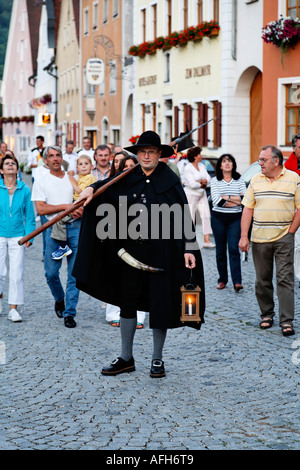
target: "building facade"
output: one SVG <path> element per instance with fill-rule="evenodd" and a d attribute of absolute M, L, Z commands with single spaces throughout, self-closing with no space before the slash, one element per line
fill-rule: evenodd
<path fill-rule="evenodd" d="M 205 155 L 219 156 L 224 152 L 234 154 L 239 164 L 240 170 L 244 170 L 257 155 L 257 150 L 261 145 L 262 47 L 261 31 L 262 25 L 262 1 L 210 0 L 197 1 L 173 0 L 152 1 L 136 0 L 134 23 L 135 43 L 129 51 L 135 57 L 136 77 L 136 86 L 133 111 L 134 133 L 138 135 L 146 129 L 152 129 L 158 132 L 166 143 L 187 129 L 194 129 L 204 122 L 209 121 L 206 126 L 193 134 L 194 143 L 201 146 Z"/>
<path fill-rule="evenodd" d="M 80 148 L 81 142 L 80 107 L 80 60 L 79 37 L 79 16 L 80 0 L 62 0 L 60 10 L 55 63 L 56 63 L 58 80 L 57 89 L 58 102 L 57 105 L 57 141 L 63 149 L 67 140 L 73 140 L 76 148 Z"/>
<path fill-rule="evenodd" d="M 34 90 L 35 90 L 34 98 L 30 104 L 34 111 L 35 123 L 35 135 L 42 135 L 45 141 L 45 145 L 53 145 L 57 143 L 58 134 L 57 131 L 57 108 L 58 102 L 57 97 L 58 81 L 57 68 L 55 62 L 57 39 L 60 11 L 61 0 L 48 0 L 42 4 L 40 24 L 39 25 L 39 43 L 37 57 L 37 71 Z"/>
<path fill-rule="evenodd" d="M 137 0 L 135 11 L 135 45 L 139 45 L 139 50 L 135 52 L 135 47 L 130 48 L 136 63 L 136 88 L 133 118 L 135 126 L 135 133 L 139 134 L 146 129 L 152 129 L 160 134 L 164 142 L 170 142 L 181 133 L 215 117 L 215 121 L 193 135 L 194 142 L 203 146 L 208 153 L 213 152 L 221 145 L 220 99 L 221 95 L 221 60 L 222 46 L 218 28 L 209 27 L 206 33 L 202 33 L 211 20 L 219 25 L 219 2 L 175 1 L 162 0 L 157 2 Z M 203 31 L 196 34 L 193 29 L 199 25 L 203 25 Z M 145 43 L 148 47 L 144 55 Z"/>
<path fill-rule="evenodd" d="M 292 151 L 292 139 L 295 134 L 300 134 L 300 65 L 299 61 L 300 53 L 300 40 L 298 43 L 287 49 L 286 53 L 282 54 L 280 48 L 271 43 L 264 43 L 263 70 L 263 93 L 262 116 L 262 135 L 264 144 L 273 144 L 280 148 L 285 156 L 289 156 Z M 300 1 L 296 0 L 293 2 L 286 0 L 279 0 L 275 2 L 271 0 L 264 0 L 264 27 L 270 22 L 276 21 L 281 17 L 300 18 Z"/>
<path fill-rule="evenodd" d="M 122 102 L 124 71 L 123 40 L 126 36 L 124 30 L 123 8 L 126 13 L 126 19 L 132 17 L 133 2 L 114 0 L 95 1 L 91 0 L 81 0 L 81 17 L 80 21 L 81 27 L 81 80 L 82 88 L 81 111 L 82 135 L 91 137 L 93 148 L 100 144 L 110 143 L 117 145 L 122 144 L 122 133 L 121 129 L 122 123 Z M 125 115 L 129 113 L 125 111 Z"/>
<path fill-rule="evenodd" d="M 34 0 L 20 0 L 13 3 L 9 31 L 4 67 L 2 93 L 3 112 L 2 121 L 3 139 L 21 162 L 26 162 L 29 150 L 35 141 L 34 112 L 30 105 L 34 97 L 34 87 L 37 70 L 37 66 L 36 62 L 39 37 L 38 28 L 41 12 L 41 6 L 37 6 L 33 9 Z"/>

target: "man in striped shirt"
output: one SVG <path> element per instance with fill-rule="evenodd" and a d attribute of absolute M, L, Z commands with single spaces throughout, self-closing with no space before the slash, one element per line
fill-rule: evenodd
<path fill-rule="evenodd" d="M 249 245 L 248 232 L 253 218 L 253 224 L 251 238 L 253 259 L 256 272 L 255 290 L 258 303 L 261 310 L 261 318 L 260 327 L 264 329 L 271 327 L 273 323 L 274 314 L 273 281 L 273 263 L 275 258 L 276 267 L 277 293 L 279 304 L 279 322 L 283 336 L 294 335 L 293 321 L 294 317 L 294 234 L 300 224 L 300 178 L 297 174 L 286 169 L 283 165 L 283 156 L 280 150 L 271 145 L 263 146 L 259 159 L 259 163 L 261 167 L 261 172 L 253 177 L 242 201 L 244 207 L 241 225 L 241 237 L 239 245 L 242 252 L 249 252 Z"/>

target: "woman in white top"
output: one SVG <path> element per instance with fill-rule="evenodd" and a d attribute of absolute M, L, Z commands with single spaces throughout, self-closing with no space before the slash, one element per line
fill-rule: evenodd
<path fill-rule="evenodd" d="M 213 204 L 211 222 L 216 244 L 216 258 L 219 277 L 217 287 L 218 290 L 224 289 L 228 281 L 227 264 L 227 249 L 228 247 L 230 269 L 232 281 L 236 292 L 244 288 L 242 285 L 240 255 L 238 244 L 240 239 L 240 224 L 242 212 L 242 208 L 241 201 L 246 189 L 245 183 L 236 169 L 236 162 L 233 156 L 229 154 L 224 154 L 217 160 L 216 171 L 216 175 L 211 181 L 211 195 Z"/>
<path fill-rule="evenodd" d="M 210 219 L 210 211 L 206 192 L 206 188 L 211 179 L 203 163 L 201 163 L 202 157 L 200 147 L 192 147 L 187 152 L 187 156 L 189 163 L 185 166 L 183 179 L 185 191 L 189 205 L 193 221 L 195 222 L 196 211 L 199 213 L 202 223 L 204 238 L 203 248 L 211 248 L 216 246 L 210 241 L 210 236 L 213 232 L 212 231 Z"/>

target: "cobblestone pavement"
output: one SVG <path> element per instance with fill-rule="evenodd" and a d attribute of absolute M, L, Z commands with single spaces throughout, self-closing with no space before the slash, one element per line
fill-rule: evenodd
<path fill-rule="evenodd" d="M 53 301 L 44 277 L 42 258 L 42 237 L 40 234 L 26 253 L 26 300 L 21 323 L 13 323 L 7 320 L 6 292 L 3 312 L 0 318 L 0 450 L 147 450 L 152 451 L 181 450 L 300 450 L 299 399 L 300 343 L 299 309 L 300 289 L 296 285 L 296 336 L 283 338 L 278 325 L 278 315 L 272 330 L 265 331 L 258 328 L 259 314 L 254 292 L 254 271 L 250 253 L 249 261 L 242 266 L 244 290 L 236 294 L 230 284 L 224 291 L 216 291 L 217 274 L 214 249 L 202 250 L 206 281 L 206 322 L 199 332 L 187 327 L 168 331 L 164 354 L 167 376 L 162 379 L 152 379 L 149 375 L 152 347 L 152 335 L 146 320 L 145 329 L 136 331 L 134 351 L 137 371 L 115 377 L 103 377 L 100 369 L 118 355 L 120 348 L 120 333 L 118 328 L 113 328 L 105 321 L 105 311 L 100 302 L 81 293 L 77 313 L 77 328 L 71 329 L 65 328 L 62 320 L 57 318 L 53 309 Z M 62 268 L 62 278 L 66 277 L 66 261 Z"/>

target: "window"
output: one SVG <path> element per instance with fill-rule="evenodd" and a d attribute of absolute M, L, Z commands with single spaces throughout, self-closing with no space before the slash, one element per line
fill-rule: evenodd
<path fill-rule="evenodd" d="M 19 77 L 19 90 L 23 90 L 23 72 L 21 69 Z"/>
<path fill-rule="evenodd" d="M 94 2 L 93 5 L 93 29 L 97 29 L 98 27 L 98 22 L 99 8 L 98 2 Z"/>
<path fill-rule="evenodd" d="M 170 35 L 172 31 L 172 0 L 166 0 L 167 2 L 167 35 Z"/>
<path fill-rule="evenodd" d="M 203 0 L 197 0 L 197 21 L 199 25 L 202 21 L 203 23 Z"/>
<path fill-rule="evenodd" d="M 146 108 L 145 104 L 141 104 L 141 114 L 142 128 L 142 132 L 145 132 L 145 126 L 146 112 Z"/>
<path fill-rule="evenodd" d="M 156 103 L 152 103 L 151 105 L 152 111 L 152 130 L 155 131 L 156 131 L 157 119 L 157 107 Z"/>
<path fill-rule="evenodd" d="M 116 146 L 120 144 L 120 129 L 116 128 L 114 128 L 111 130 L 112 136 L 112 141 Z"/>
<path fill-rule="evenodd" d="M 152 11 L 153 29 L 153 39 L 156 39 L 157 37 L 157 4 L 153 4 L 155 5 L 152 5 Z"/>
<path fill-rule="evenodd" d="M 102 141 L 105 145 L 106 144 L 110 141 L 108 139 L 109 137 L 109 123 L 107 118 L 103 118 L 102 125 Z M 93 148 L 95 148 L 94 146 Z"/>
<path fill-rule="evenodd" d="M 300 0 L 287 0 L 287 16 L 289 16 L 295 19 L 300 17 Z"/>
<path fill-rule="evenodd" d="M 208 107 L 206 103 L 198 102 L 197 105 L 197 127 L 206 122 L 207 120 L 208 111 Z M 198 142 L 198 145 L 202 147 L 206 147 L 208 142 L 207 131 L 207 125 L 198 129 L 198 134 L 197 138 Z"/>
<path fill-rule="evenodd" d="M 222 112 L 221 103 L 218 101 L 214 101 L 212 102 L 213 106 L 213 115 L 214 119 L 213 124 L 214 125 L 213 132 L 213 147 L 218 148 L 216 147 L 221 147 L 221 110 Z"/>
<path fill-rule="evenodd" d="M 219 22 L 219 0 L 213 0 L 213 17 L 214 21 Z"/>
<path fill-rule="evenodd" d="M 116 64 L 115 62 L 111 62 L 110 65 L 110 94 L 112 94 L 116 93 Z"/>
<path fill-rule="evenodd" d="M 103 3 L 103 23 L 107 23 L 108 19 L 108 0 L 104 0 Z"/>
<path fill-rule="evenodd" d="M 113 0 L 113 18 L 117 17 L 119 14 L 119 0 Z"/>
<path fill-rule="evenodd" d="M 84 35 L 88 35 L 89 29 L 89 10 L 87 7 L 84 11 L 83 18 L 83 31 Z"/>
<path fill-rule="evenodd" d="M 21 40 L 20 45 L 20 62 L 23 62 L 24 58 L 24 40 Z"/>
<path fill-rule="evenodd" d="M 141 30 L 142 42 L 145 42 L 146 40 L 146 9 L 142 9 L 141 12 Z"/>
<path fill-rule="evenodd" d="M 300 85 L 296 87 L 292 85 L 287 85 L 286 88 L 286 130 L 285 145 L 291 145 L 292 143 L 293 136 L 300 133 Z"/>
<path fill-rule="evenodd" d="M 188 0 L 184 0 L 183 3 L 183 26 L 185 30 L 188 26 Z"/>
<path fill-rule="evenodd" d="M 169 83 L 170 81 L 170 54 L 168 51 L 165 55 L 165 77 L 164 81 L 165 83 Z"/>

